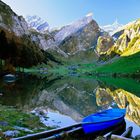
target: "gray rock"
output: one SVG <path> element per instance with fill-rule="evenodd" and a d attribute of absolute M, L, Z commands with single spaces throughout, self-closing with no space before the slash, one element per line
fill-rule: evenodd
<path fill-rule="evenodd" d="M 20 130 L 25 132 L 29 132 L 33 133 L 33 131 L 29 129 L 24 127 L 14 126 L 14 129 Z"/>
<path fill-rule="evenodd" d="M 12 130 L 14 131 L 11 130 L 7 130 L 9 131 L 5 131 L 3 134 L 6 136 L 4 137 L 12 137 L 19 136 L 17 135 L 21 133 L 17 130 Z"/>
<path fill-rule="evenodd" d="M 0 126 L 8 126 L 8 122 L 2 121 L 0 121 Z"/>

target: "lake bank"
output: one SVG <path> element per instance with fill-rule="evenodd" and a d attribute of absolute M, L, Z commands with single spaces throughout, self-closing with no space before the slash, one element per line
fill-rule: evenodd
<path fill-rule="evenodd" d="M 8 110 L 10 106 L 16 107 L 16 109 L 21 110 L 20 116 L 25 115 L 21 113 L 26 112 L 30 114 L 35 109 L 37 114 L 38 110 L 44 116 L 37 116 L 41 119 L 46 121 L 43 123 L 49 126 L 61 126 L 73 124 L 74 122 L 78 122 L 82 120 L 86 116 L 92 113 L 94 113 L 100 110 L 104 110 L 110 107 L 115 108 L 123 108 L 127 100 L 130 102 L 128 111 L 126 116 L 128 126 L 132 125 L 131 123 L 129 124 L 128 122 L 132 122 L 135 129 L 139 131 L 139 124 L 140 126 L 139 117 L 140 119 L 139 109 L 140 105 L 139 104 L 140 97 L 139 90 L 140 92 L 139 82 L 133 79 L 123 78 L 103 78 L 99 78 L 91 76 L 75 77 L 55 77 L 51 76 L 47 78 L 38 80 L 38 78 L 26 76 L 18 79 L 14 84 L 8 84 L 1 81 L 0 86 L 1 92 L 3 93 L 1 97 L 0 104 L 7 107 Z M 138 135 L 135 130 L 133 135 Z M 19 119 L 15 117 L 18 122 Z M 10 119 L 10 116 L 7 117 Z M 70 122 L 69 124 L 66 122 Z M 44 119 L 47 118 L 47 120 Z"/>

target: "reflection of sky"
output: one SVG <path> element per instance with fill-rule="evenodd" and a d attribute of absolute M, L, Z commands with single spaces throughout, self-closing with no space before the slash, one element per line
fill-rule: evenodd
<path fill-rule="evenodd" d="M 76 121 L 75 121 L 70 117 L 66 115 L 61 114 L 57 111 L 56 113 L 56 111 L 48 110 L 45 112 L 45 118 L 43 114 L 43 116 L 40 116 L 40 118 L 44 125 L 45 124 L 47 126 L 56 126 L 63 127 L 71 125 L 76 123 Z"/>
<path fill-rule="evenodd" d="M 133 122 L 126 120 L 125 119 L 126 123 L 126 126 L 127 128 L 131 126 L 133 127 L 132 136 L 140 135 L 140 127 L 138 126 Z"/>
<path fill-rule="evenodd" d="M 47 124 L 48 125 L 57 125 L 62 127 L 74 124 L 75 123 L 76 123 L 73 119 L 68 116 L 60 114 L 61 113 L 52 112 L 48 112 L 48 115 L 47 115 L 49 118 Z"/>

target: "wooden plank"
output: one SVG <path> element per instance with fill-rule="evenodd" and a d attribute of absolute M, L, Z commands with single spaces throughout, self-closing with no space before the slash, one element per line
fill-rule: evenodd
<path fill-rule="evenodd" d="M 125 125 L 125 122 L 123 122 L 124 124 L 119 126 L 120 127 L 116 127 L 115 129 L 104 135 L 105 140 L 110 140 L 111 139 L 111 135 L 114 134 L 118 134 L 119 133 L 120 134 L 120 130 L 122 130 L 122 129 Z M 124 131 L 125 131 L 123 128 L 123 132 L 121 131 L 123 133 L 124 135 Z"/>
<path fill-rule="evenodd" d="M 45 139 L 42 140 L 53 140 L 62 138 L 67 137 L 71 135 L 77 131 L 78 131 L 82 129 L 82 127 L 78 127 L 78 128 L 64 132 L 62 132 L 58 134 L 56 134 L 52 136 Z"/>
<path fill-rule="evenodd" d="M 128 127 L 126 131 L 120 136 L 124 137 L 131 137 L 133 129 L 132 125 L 131 127 Z"/>
<path fill-rule="evenodd" d="M 32 140 L 44 138 L 51 136 L 55 134 L 57 134 L 61 132 L 70 130 L 81 126 L 81 123 L 78 123 L 70 126 L 57 129 L 52 129 L 54 130 L 39 132 L 41 133 L 30 134 L 26 136 L 15 138 L 10 139 L 12 140 Z"/>
<path fill-rule="evenodd" d="M 133 140 L 133 139 L 120 136 L 112 134 L 114 135 L 111 136 L 111 140 Z"/>

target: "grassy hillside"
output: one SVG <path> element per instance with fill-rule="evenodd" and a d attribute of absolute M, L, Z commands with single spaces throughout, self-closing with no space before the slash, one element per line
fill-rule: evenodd
<path fill-rule="evenodd" d="M 93 69 L 93 72 L 104 73 L 118 73 L 125 74 L 140 73 L 140 52 L 138 53 L 137 53 L 133 55 L 125 57 L 122 57 L 118 59 L 112 63 L 110 63 L 102 65 L 95 67 L 95 69 Z"/>
<path fill-rule="evenodd" d="M 78 73 L 81 75 L 82 74 L 88 74 L 104 76 L 107 75 L 114 75 L 115 77 L 115 74 L 120 75 L 128 76 L 129 75 L 140 75 L 140 52 L 135 54 L 134 55 L 122 57 L 113 59 L 107 62 L 91 63 L 84 64 L 84 63 L 79 65 L 79 66 L 76 71 Z"/>

